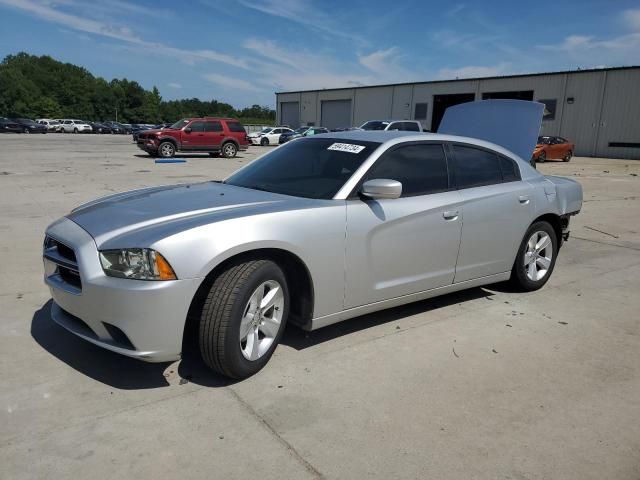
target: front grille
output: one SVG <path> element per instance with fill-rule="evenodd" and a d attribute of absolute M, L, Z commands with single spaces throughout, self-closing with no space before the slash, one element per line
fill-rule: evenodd
<path fill-rule="evenodd" d="M 44 258 L 52 262 L 56 265 L 56 273 L 66 283 L 79 290 L 83 289 L 76 256 L 74 250 L 65 244 L 51 237 L 47 236 L 44 243 L 44 250 L 43 254 Z"/>

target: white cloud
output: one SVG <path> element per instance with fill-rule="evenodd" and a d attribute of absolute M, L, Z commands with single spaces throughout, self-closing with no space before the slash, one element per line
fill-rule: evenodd
<path fill-rule="evenodd" d="M 174 89 L 181 89 L 182 87 L 182 85 L 178 83 L 173 82 L 169 82 L 168 84 L 167 82 L 167 86 Z"/>
<path fill-rule="evenodd" d="M 44 20 L 79 31 L 118 40 L 145 49 L 154 54 L 168 55 L 187 62 L 194 62 L 204 60 L 219 62 L 242 68 L 248 68 L 246 61 L 226 54 L 210 50 L 201 50 L 191 51 L 167 46 L 163 44 L 144 40 L 135 35 L 129 27 L 125 26 L 105 24 L 99 21 L 63 12 L 45 3 L 40 3 L 30 0 L 0 0 L 0 5 L 6 5 L 27 12 Z"/>
<path fill-rule="evenodd" d="M 396 63 L 399 51 L 397 47 L 392 47 L 384 50 L 378 50 L 370 54 L 362 56 L 359 56 L 359 63 L 375 73 L 386 73 L 391 65 Z"/>
<path fill-rule="evenodd" d="M 358 41 L 361 45 L 369 43 L 361 37 L 351 33 L 349 28 L 344 28 L 335 22 L 335 16 L 326 14 L 317 8 L 317 4 L 312 3 L 308 0 L 238 0 L 242 5 L 250 9 L 269 15 L 283 18 L 326 34 Z"/>
<path fill-rule="evenodd" d="M 232 89 L 237 90 L 241 90 L 258 92 L 265 91 L 264 87 L 261 88 L 250 82 L 245 80 L 222 75 L 216 73 L 204 74 L 202 77 L 211 82 L 219 85 L 223 87 Z"/>
<path fill-rule="evenodd" d="M 622 12 L 622 18 L 623 22 L 629 29 L 633 31 L 640 32 L 640 8 L 636 9 L 629 9 Z"/>
<path fill-rule="evenodd" d="M 445 12 L 445 15 L 451 17 L 455 16 L 460 13 L 460 12 L 466 8 L 466 6 L 464 3 L 460 3 L 455 5 Z"/>
<path fill-rule="evenodd" d="M 444 80 L 448 79 L 465 78 L 472 78 L 487 77 L 505 75 L 516 73 L 511 69 L 511 65 L 507 63 L 503 63 L 493 66 L 466 66 L 458 68 L 443 68 L 437 71 L 435 78 Z"/>
<path fill-rule="evenodd" d="M 550 45 L 539 45 L 538 48 L 545 51 L 564 53 L 571 61 L 580 66 L 586 67 L 598 64 L 619 65 L 628 65 L 640 63 L 640 31 L 608 39 L 599 39 L 593 36 L 573 35 L 567 36 L 560 44 Z"/>

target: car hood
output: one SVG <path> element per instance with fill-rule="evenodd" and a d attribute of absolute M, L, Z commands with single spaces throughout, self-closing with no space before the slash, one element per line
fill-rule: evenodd
<path fill-rule="evenodd" d="M 174 185 L 148 188 L 116 194 L 87 203 L 73 210 L 67 217 L 79 225 L 95 239 L 99 249 L 107 243 L 113 244 L 133 233 L 141 234 L 150 242 L 187 229 L 217 221 L 268 212 L 309 207 L 313 200 L 265 192 L 214 182 L 205 183 Z"/>

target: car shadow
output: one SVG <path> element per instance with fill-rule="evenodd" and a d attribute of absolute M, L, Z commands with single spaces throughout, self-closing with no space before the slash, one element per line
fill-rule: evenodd
<path fill-rule="evenodd" d="M 297 328 L 287 328 L 280 343 L 298 350 L 302 350 L 310 347 L 374 327 L 388 323 L 407 317 L 435 310 L 458 303 L 462 303 L 476 299 L 493 297 L 494 293 L 481 287 L 477 287 L 453 293 L 388 309 L 357 317 L 310 332 Z"/>
<path fill-rule="evenodd" d="M 108 351 L 76 336 L 54 322 L 50 315 L 52 300 L 50 300 L 33 314 L 31 325 L 31 335 L 42 348 L 77 371 L 99 382 L 120 390 L 136 390 L 160 388 L 171 386 L 165 375 L 171 376 L 172 372 L 165 372 L 172 362 L 150 363 L 137 360 Z M 187 355 L 177 366 L 177 374 L 180 378 L 179 383 L 182 384 L 190 382 L 209 387 L 217 387 L 229 385 L 231 381 L 208 370 L 199 357 Z"/>
<path fill-rule="evenodd" d="M 190 347 L 177 366 L 177 371 L 167 369 L 173 362 L 155 363 L 147 363 L 108 351 L 76 336 L 54 322 L 50 315 L 52 299 L 33 314 L 31 325 L 31 335 L 42 348 L 75 370 L 99 382 L 121 390 L 137 390 L 159 388 L 171 386 L 167 378 L 177 373 L 180 384 L 190 383 L 213 388 L 229 386 L 237 382 L 212 372 L 204 363 L 196 349 Z M 482 298 L 489 298 L 495 294 L 483 288 L 478 287 L 361 316 L 310 332 L 291 326 L 287 328 L 282 338 L 281 343 L 297 350 L 301 350 L 368 329 L 414 315 L 424 313 L 455 304 Z"/>

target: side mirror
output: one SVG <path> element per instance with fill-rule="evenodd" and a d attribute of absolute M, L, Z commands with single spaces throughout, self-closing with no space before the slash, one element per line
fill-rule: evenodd
<path fill-rule="evenodd" d="M 185 133 L 190 133 L 192 132 L 192 128 L 190 127 L 186 127 L 184 130 Z"/>
<path fill-rule="evenodd" d="M 395 199 L 400 197 L 402 192 L 402 184 L 397 181 L 389 179 L 372 179 L 363 183 L 360 193 L 364 196 L 374 199 Z"/>

